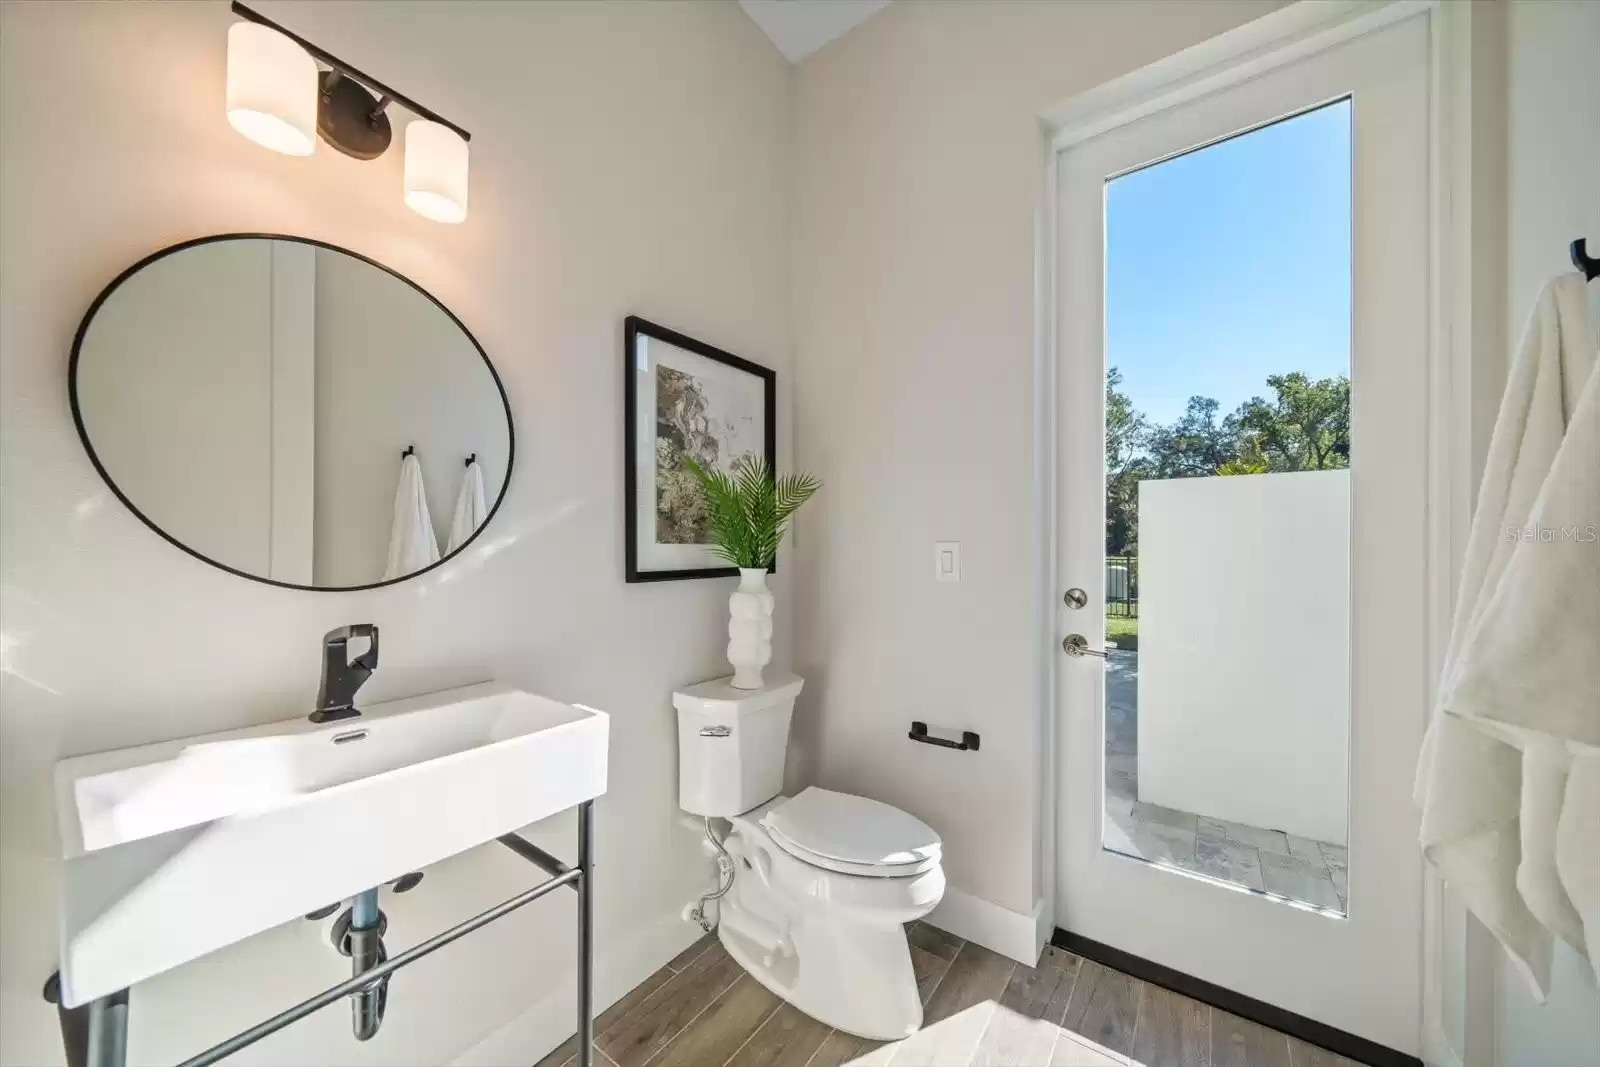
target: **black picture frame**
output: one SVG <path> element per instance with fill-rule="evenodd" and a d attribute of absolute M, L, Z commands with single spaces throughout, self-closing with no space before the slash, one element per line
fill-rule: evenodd
<path fill-rule="evenodd" d="M 184 241 L 156 250 L 122 271 L 98 294 L 85 313 L 74 336 L 67 372 L 70 410 L 78 437 L 93 467 L 119 501 L 146 526 L 169 543 L 202 562 L 233 575 L 269 586 L 300 591 L 338 593 L 370 590 L 409 581 L 435 569 L 462 554 L 490 525 L 505 499 L 510 486 L 516 458 L 515 422 L 504 383 L 479 341 L 454 312 L 426 289 L 400 272 L 356 251 L 329 242 L 295 235 L 258 232 L 239 232 L 210 235 Z M 112 478 L 93 445 L 81 410 L 78 387 L 78 372 L 82 347 L 97 312 L 119 287 L 144 268 L 164 258 L 198 246 L 236 240 L 269 240 L 290 242 L 338 252 L 376 268 L 405 283 L 432 303 L 462 332 L 484 362 L 500 398 L 505 413 L 507 432 L 506 468 L 501 487 L 482 524 L 459 547 L 428 566 L 396 578 L 349 586 L 319 586 L 286 582 L 251 573 L 212 558 L 184 543 L 140 510 Z"/>
<path fill-rule="evenodd" d="M 625 338 L 623 357 L 624 400 L 624 448 L 625 581 L 637 583 L 738 576 L 739 570 L 731 566 L 717 566 L 654 570 L 641 568 L 638 554 L 640 491 L 653 492 L 653 487 L 639 487 L 636 454 L 639 442 L 637 432 L 639 393 L 637 382 L 638 339 L 642 336 L 658 340 L 758 378 L 763 383 L 763 448 L 769 469 L 776 471 L 776 371 L 636 315 L 625 318 Z"/>

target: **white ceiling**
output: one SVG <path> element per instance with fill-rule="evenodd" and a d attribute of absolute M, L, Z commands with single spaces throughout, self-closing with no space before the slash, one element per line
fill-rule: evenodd
<path fill-rule="evenodd" d="M 762 29 L 790 62 L 798 62 L 861 23 L 888 5 L 891 0 L 739 0 L 740 6 Z"/>

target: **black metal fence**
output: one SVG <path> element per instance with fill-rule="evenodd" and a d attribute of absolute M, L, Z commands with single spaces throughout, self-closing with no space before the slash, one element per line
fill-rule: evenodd
<path fill-rule="evenodd" d="M 1105 603 L 1107 616 L 1138 618 L 1138 557 L 1130 555 L 1105 557 Z"/>

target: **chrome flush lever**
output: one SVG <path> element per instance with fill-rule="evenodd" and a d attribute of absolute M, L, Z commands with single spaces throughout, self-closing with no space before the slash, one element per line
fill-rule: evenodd
<path fill-rule="evenodd" d="M 1062 642 L 1063 649 L 1069 656 L 1080 658 L 1088 656 L 1106 658 L 1106 651 L 1089 648 L 1086 639 L 1080 634 L 1074 633 L 1068 635 Z"/>

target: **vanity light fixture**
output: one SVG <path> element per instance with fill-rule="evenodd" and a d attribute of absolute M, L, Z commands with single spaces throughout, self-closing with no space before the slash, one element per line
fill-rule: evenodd
<path fill-rule="evenodd" d="M 228 28 L 227 114 L 230 124 L 244 136 L 269 149 L 293 156 L 307 156 L 313 152 L 317 120 L 317 67 L 314 59 L 290 39 L 265 26 L 241 21 Z"/>
<path fill-rule="evenodd" d="M 467 211 L 468 143 L 453 130 L 441 124 L 424 119 L 416 119 L 406 127 L 404 170 L 405 200 L 412 209 L 427 218 L 446 223 L 458 223 L 464 220 Z"/>
<path fill-rule="evenodd" d="M 269 149 L 296 156 L 311 155 L 317 137 L 347 155 L 360 160 L 376 159 L 386 151 L 394 138 L 388 108 L 397 103 L 417 116 L 405 129 L 404 191 L 406 203 L 426 219 L 455 224 L 466 219 L 470 133 L 235 0 L 231 11 L 245 21 L 230 26 L 228 47 L 227 110 L 230 124 L 242 134 Z"/>

